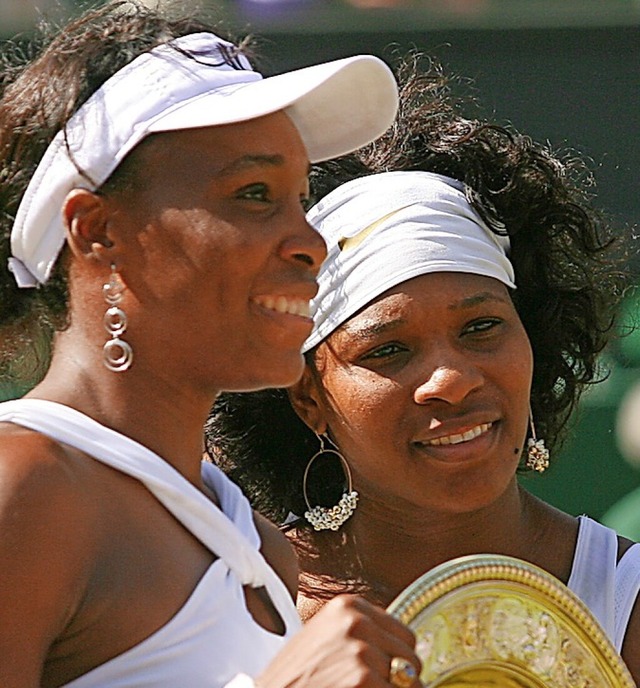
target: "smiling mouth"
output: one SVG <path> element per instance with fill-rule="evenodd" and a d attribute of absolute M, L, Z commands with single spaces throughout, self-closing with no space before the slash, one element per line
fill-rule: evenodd
<path fill-rule="evenodd" d="M 437 446 L 454 445 L 470 441 L 484 434 L 492 427 L 493 423 L 487 423 L 481 424 L 463 433 L 444 436 L 425 441 L 419 443 L 425 446 Z"/>
<path fill-rule="evenodd" d="M 310 306 L 308 300 L 280 295 L 281 296 L 270 296 L 258 297 L 254 299 L 257 304 L 267 309 L 278 313 L 295 315 L 307 318 L 310 318 Z"/>

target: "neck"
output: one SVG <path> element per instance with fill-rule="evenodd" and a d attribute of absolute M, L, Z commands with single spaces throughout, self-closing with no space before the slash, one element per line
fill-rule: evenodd
<path fill-rule="evenodd" d="M 129 370 L 119 373 L 109 371 L 98 361 L 85 359 L 81 350 L 70 350 L 63 346 L 56 346 L 52 362 L 44 379 L 27 396 L 55 401 L 69 406 L 142 444 L 157 454 L 197 486 L 201 488 L 200 465 L 203 452 L 203 427 L 216 393 L 184 384 L 169 371 L 153 371 L 145 368 L 143 361 L 136 360 Z"/>
<path fill-rule="evenodd" d="M 323 577 L 323 587 L 327 578 L 336 581 L 357 581 L 354 588 L 376 603 L 386 606 L 408 585 L 428 570 L 448 560 L 470 554 L 497 553 L 536 561 L 540 544 L 545 534 L 538 519 L 534 528 L 532 512 L 540 509 L 536 500 L 519 489 L 515 478 L 504 494 L 493 503 L 479 510 L 463 514 L 435 512 L 405 506 L 397 508 L 361 497 L 357 511 L 343 528 L 340 536 L 330 532 L 314 535 L 310 553 L 306 557 L 303 544 L 302 567 L 311 580 Z"/>

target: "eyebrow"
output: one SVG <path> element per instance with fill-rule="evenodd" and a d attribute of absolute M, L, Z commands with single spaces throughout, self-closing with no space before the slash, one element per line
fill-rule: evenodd
<path fill-rule="evenodd" d="M 219 176 L 225 176 L 230 175 L 251 167 L 277 167 L 282 166 L 285 162 L 285 156 L 278 154 L 271 155 L 259 154 L 246 154 L 234 160 L 218 171 Z M 311 169 L 310 163 L 306 172 L 309 173 Z"/>
<path fill-rule="evenodd" d="M 398 317 L 387 320 L 360 325 L 354 324 L 348 321 L 344 324 L 340 330 L 358 338 L 363 339 L 374 338 L 397 329 L 408 322 L 405 318 Z"/>
<path fill-rule="evenodd" d="M 382 321 L 377 321 L 360 325 L 351 321 L 345 322 L 336 332 L 343 332 L 360 339 L 375 338 L 395 330 L 408 323 L 407 318 L 397 317 Z M 482 292 L 462 299 L 458 302 L 449 306 L 448 310 L 461 310 L 468 309 L 481 304 L 489 302 L 495 302 L 503 304 L 511 303 L 508 298 L 504 298 L 491 292 Z"/>
<path fill-rule="evenodd" d="M 261 155 L 247 154 L 233 160 L 227 165 L 220 169 L 219 174 L 222 175 L 232 174 L 243 169 L 254 166 L 281 166 L 284 162 L 284 157 L 281 155 Z"/>
<path fill-rule="evenodd" d="M 509 299 L 495 294 L 491 292 L 482 292 L 462 299 L 458 302 L 449 306 L 449 310 L 458 310 L 470 308 L 488 302 L 495 301 L 503 304 L 510 303 Z"/>

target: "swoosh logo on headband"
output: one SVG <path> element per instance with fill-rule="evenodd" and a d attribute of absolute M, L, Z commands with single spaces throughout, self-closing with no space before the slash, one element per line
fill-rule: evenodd
<path fill-rule="evenodd" d="M 402 207 L 392 211 L 386 214 L 369 225 L 351 237 L 342 237 L 338 242 L 339 249 L 343 252 L 353 249 L 360 245 L 366 238 L 382 224 L 399 212 L 415 204 L 416 203 L 411 203 Z"/>

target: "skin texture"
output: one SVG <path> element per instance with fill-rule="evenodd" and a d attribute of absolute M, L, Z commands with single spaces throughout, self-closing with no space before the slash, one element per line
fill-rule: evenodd
<path fill-rule="evenodd" d="M 513 480 L 527 426 L 529 385 L 533 362 L 527 338 L 505 287 L 493 279 L 469 275 L 425 275 L 388 292 L 335 332 L 319 356 L 322 384 L 329 402 L 322 420 L 345 455 L 364 496 L 439 514 L 477 510 L 495 501 Z M 480 437 L 460 444 L 429 446 L 433 439 L 462 434 L 492 424 Z M 394 476 L 391 486 L 387 483 L 390 469 Z M 433 292 L 443 296 L 433 300 Z"/>
<path fill-rule="evenodd" d="M 281 524 L 289 514 L 303 515 L 306 508 L 301 484 L 307 462 L 319 447 L 312 430 L 328 430 L 349 462 L 360 497 L 359 509 L 338 533 L 313 531 L 307 522 L 290 533 L 302 558 L 300 609 L 307 618 L 338 592 L 357 591 L 383 605 L 428 568 L 461 554 L 491 552 L 510 554 L 531 560 L 567 581 L 576 538 L 576 521 L 518 490 L 513 474 L 525 436 L 527 408 L 530 400 L 538 434 L 550 448 L 552 467 L 583 391 L 601 378 L 600 354 L 612 337 L 618 304 L 625 293 L 636 244 L 625 228 L 611 225 L 596 209 L 589 164 L 569 148 L 560 152 L 494 119 L 477 118 L 477 93 L 463 80 L 447 72 L 429 55 L 412 51 L 399 67 L 400 108 L 394 125 L 374 143 L 343 158 L 313 166 L 312 191 L 319 201 L 341 184 L 375 173 L 417 169 L 451 177 L 464 184 L 467 198 L 495 232 L 510 236 L 510 256 L 518 287 L 512 298 L 529 339 L 513 360 L 502 356 L 498 365 L 480 367 L 479 352 L 463 343 L 483 340 L 461 334 L 459 322 L 453 328 L 440 283 L 435 277 L 418 333 L 420 365 L 394 368 L 392 359 L 377 356 L 374 367 L 353 361 L 340 331 L 308 356 L 309 366 L 292 399 L 306 425 L 297 422 L 285 390 L 247 395 L 221 395 L 206 426 L 208 451 L 236 479 L 258 508 Z M 466 417 L 496 412 L 501 419 L 492 434 L 497 442 L 487 447 L 487 461 L 445 463 L 446 451 L 452 457 L 465 447 L 418 451 L 410 442 L 456 424 Z M 343 474 L 333 463 L 318 461 L 312 469 L 325 473 L 311 487 L 317 502 L 328 505 L 339 500 Z M 640 613 L 633 614 L 623 655 L 640 683 Z M 519 379 L 530 366 L 528 348 L 534 356 L 533 379 Z M 424 404 L 415 400 L 419 389 L 429 392 Z M 451 333 L 438 329 L 441 322 L 450 322 Z M 428 396 L 440 386 L 442 398 Z M 620 540 L 620 554 L 630 544 Z"/>
<path fill-rule="evenodd" d="M 70 307 L 70 326 L 56 337 L 52 363 L 46 377 L 28 396 L 65 403 L 149 447 L 215 501 L 201 482 L 202 427 L 217 391 L 294 383 L 304 368 L 299 348 L 312 327 L 309 317 L 276 312 L 264 304 L 265 296 L 307 300 L 315 293 L 315 273 L 325 254 L 324 243 L 305 221 L 303 203 L 307 194 L 308 159 L 300 137 L 285 113 L 278 113 L 246 123 L 156 135 L 144 141 L 124 164 L 146 172 L 121 188 L 99 194 L 77 189 L 69 194 L 63 209 L 67 230 Z M 141 642 L 175 616 L 215 557 L 164 509 L 140 483 L 70 448 L 9 423 L 0 426 L 0 630 L 0 684 L 5 688 L 59 687 Z M 375 655 L 375 672 L 363 672 L 353 685 L 378 685 L 387 674 L 391 654 L 401 654 L 414 661 L 411 634 L 389 618 L 382 635 L 371 620 L 383 614 L 364 602 L 335 603 L 296 644 L 326 649 L 289 662 L 292 650 L 284 649 L 280 662 L 262 679 L 263 686 L 306 685 L 348 685 L 328 668 L 314 684 L 305 678 L 332 664 L 331 656 L 338 647 L 343 661 L 356 669 L 363 666 L 362 647 Z M 114 264 L 126 287 L 122 304 L 130 322 L 125 337 L 134 350 L 134 363 L 126 373 L 114 374 L 102 365 L 104 303 L 101 292 Z M 295 594 L 297 567 L 289 543 L 264 519 L 258 520 L 265 555 Z M 256 621 L 272 632 L 282 632 L 282 623 L 261 591 L 246 589 L 246 603 Z M 343 620 L 338 632 L 333 627 L 336 616 Z"/>
<path fill-rule="evenodd" d="M 533 363 L 528 338 L 506 288 L 498 281 L 477 275 L 440 273 L 420 276 L 396 286 L 374 300 L 326 339 L 318 348 L 301 381 L 290 390 L 291 401 L 301 418 L 318 433 L 327 432 L 348 462 L 359 497 L 358 509 L 337 533 L 295 529 L 289 533 L 300 554 L 301 576 L 300 612 L 308 620 L 336 593 L 355 589 L 370 601 L 385 606 L 422 573 L 449 559 L 472 553 L 500 553 L 531 561 L 566 582 L 570 574 L 577 533 L 577 521 L 519 489 L 515 476 L 526 434 Z M 640 614 L 635 610 L 622 653 L 637 681 L 640 675 L 637 635 Z M 620 554 L 631 544 L 621 541 Z M 468 440 L 458 441 L 471 430 Z"/>

